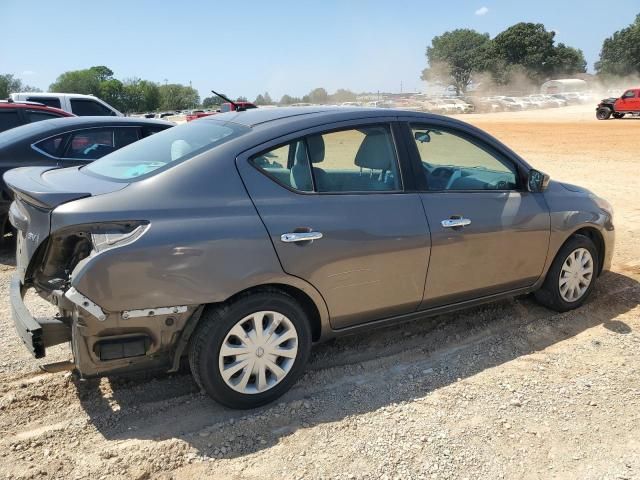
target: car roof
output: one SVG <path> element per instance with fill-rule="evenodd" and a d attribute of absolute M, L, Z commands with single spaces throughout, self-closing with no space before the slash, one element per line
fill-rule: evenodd
<path fill-rule="evenodd" d="M 90 128 L 112 126 L 134 126 L 157 125 L 168 127 L 174 126 L 173 123 L 161 120 L 138 118 L 122 117 L 92 116 L 81 116 L 79 117 L 70 117 L 53 119 L 26 124 L 5 131 L 0 133 L 0 147 L 29 139 L 29 141 L 33 141 L 33 138 L 44 138 L 69 131 L 85 128 Z"/>

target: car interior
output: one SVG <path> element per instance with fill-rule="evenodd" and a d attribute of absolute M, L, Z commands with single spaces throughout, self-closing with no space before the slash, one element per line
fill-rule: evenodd
<path fill-rule="evenodd" d="M 506 164 L 484 150 L 465 140 L 449 133 L 431 129 L 414 130 L 414 135 L 426 177 L 428 191 L 434 191 L 510 190 L 515 189 L 517 185 L 517 177 L 514 166 Z"/>
<path fill-rule="evenodd" d="M 254 158 L 253 163 L 259 168 L 274 177 L 281 183 L 301 191 L 312 191 L 323 192 L 395 191 L 400 189 L 397 162 L 391 136 L 387 127 L 375 126 L 356 130 L 363 137 L 352 159 L 346 154 L 334 158 L 328 153 L 326 143 L 335 141 L 329 134 L 308 136 L 287 145 L 286 160 L 273 154 L 273 150 Z M 333 145 L 333 151 L 337 150 L 338 145 Z"/>

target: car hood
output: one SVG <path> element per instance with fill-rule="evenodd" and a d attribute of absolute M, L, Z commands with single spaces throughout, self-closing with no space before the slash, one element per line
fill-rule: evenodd
<path fill-rule="evenodd" d="M 556 182 L 566 189 L 572 192 L 579 193 L 583 193 L 587 194 L 591 193 L 591 192 L 583 187 L 576 185 L 571 184 L 562 182 Z"/>
<path fill-rule="evenodd" d="M 607 104 L 614 103 L 619 98 L 615 97 L 610 97 L 601 100 L 601 103 L 609 103 Z"/>

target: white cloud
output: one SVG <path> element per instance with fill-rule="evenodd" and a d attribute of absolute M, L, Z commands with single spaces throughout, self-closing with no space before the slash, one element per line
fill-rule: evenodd
<path fill-rule="evenodd" d="M 22 76 L 30 76 L 35 74 L 37 72 L 35 72 L 31 70 L 25 70 L 22 72 Z"/>
<path fill-rule="evenodd" d="M 483 6 L 475 11 L 475 15 L 479 16 L 483 16 L 487 14 L 489 11 L 488 7 L 484 6 Z"/>

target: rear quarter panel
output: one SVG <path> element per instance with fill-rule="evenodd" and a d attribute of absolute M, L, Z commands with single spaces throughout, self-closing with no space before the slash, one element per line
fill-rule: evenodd
<path fill-rule="evenodd" d="M 283 272 L 265 228 L 246 192 L 233 162 L 235 156 L 225 158 L 230 152 L 221 149 L 214 159 L 209 152 L 148 179 L 136 182 L 117 192 L 79 200 L 57 207 L 52 218 L 52 231 L 72 225 L 99 221 L 134 220 L 149 220 L 149 230 L 136 242 L 128 246 L 103 252 L 81 262 L 72 273 L 72 285 L 107 311 L 117 311 L 165 306 L 194 305 L 220 302 L 250 287 L 266 284 L 284 284 L 296 287 L 306 292 L 316 304 L 322 317 L 329 322 L 322 298 L 310 285 Z"/>

